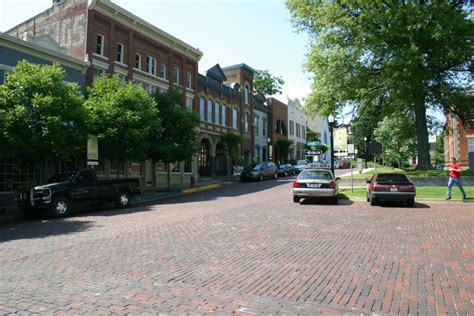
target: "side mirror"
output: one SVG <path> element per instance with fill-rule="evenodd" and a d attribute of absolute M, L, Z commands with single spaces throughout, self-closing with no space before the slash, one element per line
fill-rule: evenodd
<path fill-rule="evenodd" d="M 341 179 L 340 177 L 336 177 L 335 181 L 336 180 L 337 181 Z"/>
<path fill-rule="evenodd" d="M 372 182 L 369 180 L 365 182 L 368 184 L 370 184 Z"/>

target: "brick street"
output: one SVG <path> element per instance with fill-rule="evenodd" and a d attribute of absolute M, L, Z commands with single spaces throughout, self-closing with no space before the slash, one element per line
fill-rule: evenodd
<path fill-rule="evenodd" d="M 64 220 L 36 220 L 0 225 L 0 314 L 23 312 L 31 314 L 93 315 L 102 314 L 190 314 L 246 315 L 261 314 L 362 314 L 439 315 L 474 315 L 474 204 L 422 202 L 416 204 L 416 208 L 406 208 L 395 204 L 371 207 L 364 201 L 341 200 L 338 206 L 323 202 L 312 202 L 301 205 L 293 203 L 290 192 L 291 178 L 256 183 L 244 183 L 169 199 L 153 205 L 139 206 L 123 210 L 113 209 L 81 213 Z"/>

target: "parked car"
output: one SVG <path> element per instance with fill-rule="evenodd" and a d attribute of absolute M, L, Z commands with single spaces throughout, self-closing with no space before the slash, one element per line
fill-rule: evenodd
<path fill-rule="evenodd" d="M 278 171 L 277 167 L 275 163 L 271 161 L 266 161 L 264 162 L 260 162 L 254 163 L 244 168 L 240 175 L 241 181 L 253 180 L 258 181 L 262 181 L 266 178 L 271 178 L 276 179 L 278 175 Z"/>
<path fill-rule="evenodd" d="M 128 179 L 98 180 L 93 169 L 80 169 L 72 171 L 54 174 L 44 185 L 21 189 L 17 192 L 15 201 L 20 209 L 27 213 L 34 213 L 41 210 L 49 210 L 54 217 L 66 217 L 71 213 L 72 205 L 88 205 L 97 204 L 103 202 L 115 202 L 118 207 L 125 207 L 129 205 L 130 201 L 130 196 L 141 193 L 141 191 L 138 179 Z"/>
<path fill-rule="evenodd" d="M 306 166 L 307 163 L 306 160 L 297 160 L 295 166 L 294 166 L 296 170 L 297 173 L 301 172 Z"/>
<path fill-rule="evenodd" d="M 296 203 L 300 202 L 301 198 L 318 198 L 322 197 L 331 199 L 335 203 L 337 203 L 337 196 L 338 186 L 336 181 L 340 179 L 338 176 L 336 179 L 330 170 L 322 169 L 311 169 L 304 169 L 293 183 L 292 194 L 293 192 L 293 201 Z"/>
<path fill-rule="evenodd" d="M 370 205 L 374 205 L 380 201 L 405 201 L 408 207 L 413 207 L 416 194 L 416 188 L 414 184 L 406 175 L 398 173 L 382 173 L 373 175 L 371 179 L 367 183 L 367 202 L 370 202 Z"/>
<path fill-rule="evenodd" d="M 347 161 L 343 160 L 336 160 L 334 163 L 334 168 L 337 169 L 345 169 L 349 168 L 349 163 Z"/>
<path fill-rule="evenodd" d="M 278 167 L 278 176 L 284 176 L 295 175 L 297 172 L 295 168 L 292 164 L 288 163 L 283 163 L 285 164 L 280 164 Z"/>
<path fill-rule="evenodd" d="M 440 170 L 444 170 L 445 166 L 445 164 L 443 163 L 436 163 L 435 166 L 436 169 Z"/>

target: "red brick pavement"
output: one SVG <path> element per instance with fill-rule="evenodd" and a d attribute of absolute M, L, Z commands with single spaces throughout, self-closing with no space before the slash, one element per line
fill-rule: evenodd
<path fill-rule="evenodd" d="M 316 203 L 300 205 L 292 203 L 288 184 L 273 187 L 267 181 L 263 190 L 239 195 L 240 185 L 178 198 L 157 205 L 85 214 L 65 220 L 49 220 L 0 225 L 0 314 L 23 312 L 35 314 L 133 314 L 150 313 L 202 315 L 208 313 L 245 315 L 264 314 L 366 314 L 437 315 L 448 314 L 473 315 L 474 278 L 473 205 L 457 203 L 424 203 L 413 209 L 395 206 L 371 207 L 365 202 L 344 203 L 339 205 Z M 261 188 L 261 184 L 249 183 L 246 188 Z"/>

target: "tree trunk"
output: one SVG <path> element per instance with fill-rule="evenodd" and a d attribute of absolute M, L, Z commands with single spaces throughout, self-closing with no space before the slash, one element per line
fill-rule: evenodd
<path fill-rule="evenodd" d="M 423 95 L 416 99 L 415 110 L 415 114 L 417 143 L 418 163 L 416 169 L 431 169 L 431 165 L 429 151 L 429 146 L 427 125 L 426 114 L 425 99 L 424 95 Z"/>
<path fill-rule="evenodd" d="M 171 164 L 169 163 L 167 163 L 167 190 L 170 191 L 171 191 L 171 168 L 170 170 Z"/>

